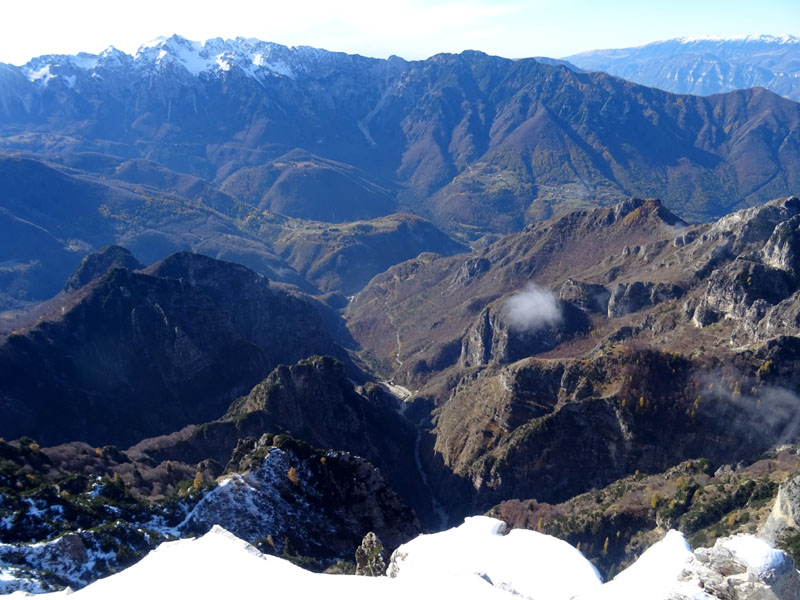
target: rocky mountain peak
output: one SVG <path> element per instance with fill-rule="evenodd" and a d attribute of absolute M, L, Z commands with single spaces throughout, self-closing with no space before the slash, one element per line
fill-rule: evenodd
<path fill-rule="evenodd" d="M 686 222 L 681 219 L 666 208 L 659 199 L 655 198 L 642 199 L 638 198 L 632 198 L 616 204 L 613 209 L 613 213 L 616 220 L 622 220 L 623 224 L 639 228 L 648 225 L 686 226 Z"/>
<path fill-rule="evenodd" d="M 86 256 L 67 280 L 64 286 L 64 291 L 71 292 L 80 288 L 108 272 L 111 268 L 123 268 L 133 270 L 145 268 L 125 247 L 110 245 L 100 249 L 95 253 Z"/>
<path fill-rule="evenodd" d="M 185 70 L 195 76 L 205 73 L 211 74 L 230 70 L 236 66 L 252 76 L 261 71 L 294 78 L 295 74 L 288 60 L 294 52 L 285 46 L 257 40 L 238 37 L 234 39 L 213 38 L 202 42 L 193 41 L 177 35 L 165 38 L 159 38 L 143 45 L 137 50 L 134 58 L 139 68 L 163 68 L 170 65 Z"/>

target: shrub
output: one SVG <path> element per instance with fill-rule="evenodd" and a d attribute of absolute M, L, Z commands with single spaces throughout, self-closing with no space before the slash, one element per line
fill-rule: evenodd
<path fill-rule="evenodd" d="M 288 478 L 291 483 L 296 486 L 299 485 L 299 480 L 296 468 L 293 466 L 289 468 L 288 473 Z"/>

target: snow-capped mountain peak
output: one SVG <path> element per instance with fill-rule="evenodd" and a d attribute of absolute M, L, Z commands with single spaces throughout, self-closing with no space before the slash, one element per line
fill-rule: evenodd
<path fill-rule="evenodd" d="M 683 44 L 690 44 L 702 42 L 737 42 L 754 43 L 777 44 L 795 44 L 800 43 L 800 37 L 787 34 L 778 35 L 760 34 L 752 34 L 754 35 L 722 36 L 690 36 L 677 38 L 673 40 Z"/>
<path fill-rule="evenodd" d="M 69 87 L 73 87 L 76 81 L 85 77 L 102 78 L 105 71 L 122 67 L 133 67 L 140 71 L 174 69 L 194 77 L 204 74 L 212 77 L 238 69 L 248 76 L 263 82 L 267 77 L 286 77 L 295 79 L 300 72 L 306 72 L 331 53 L 326 51 L 307 47 L 289 47 L 252 38 L 238 37 L 234 39 L 213 38 L 205 41 L 192 41 L 177 34 L 167 37 L 159 37 L 142 44 L 132 56 L 114 47 L 110 46 L 98 54 L 80 53 L 73 55 L 46 55 L 34 58 L 19 69 L 30 82 L 44 87 L 57 80 L 65 82 Z"/>
<path fill-rule="evenodd" d="M 201 42 L 189 40 L 179 35 L 174 35 L 167 38 L 162 37 L 143 44 L 134 55 L 134 59 L 141 68 L 159 67 L 164 68 L 169 65 L 184 69 L 194 76 L 204 73 L 211 73 L 230 70 L 237 67 L 249 75 L 257 78 L 269 74 L 295 78 L 296 75 L 288 59 L 297 49 L 249 38 L 222 39 L 218 37 Z"/>

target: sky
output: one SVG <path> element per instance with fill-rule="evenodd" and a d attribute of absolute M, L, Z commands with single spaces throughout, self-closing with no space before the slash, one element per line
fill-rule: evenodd
<path fill-rule="evenodd" d="M 112 0 L 6 0 L 0 3 L 0 62 L 22 65 L 36 55 L 51 54 L 98 53 L 111 45 L 132 54 L 141 44 L 160 36 L 178 35 L 200 41 L 215 37 L 251 37 L 287 45 L 304 45 L 383 58 L 394 54 L 407 59 L 423 59 L 437 53 L 473 49 L 511 58 L 538 56 L 562 57 L 591 49 L 628 47 L 681 36 L 728 36 L 763 33 L 800 35 L 800 7 L 795 0 L 670 0 L 427 0 L 211 0 L 139 0 L 124 2 Z"/>

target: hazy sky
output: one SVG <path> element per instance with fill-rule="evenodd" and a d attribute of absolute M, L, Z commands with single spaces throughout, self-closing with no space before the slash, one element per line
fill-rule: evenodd
<path fill-rule="evenodd" d="M 632 46 L 679 36 L 717 35 L 722 36 L 762 33 L 800 35 L 800 4 L 795 0 L 672 0 L 668 2 L 649 0 L 444 0 L 279 0 L 138 0 L 123 2 L 112 0 L 4 0 L 0 6 L 0 61 L 20 65 L 36 55 L 51 53 L 99 52 L 111 45 L 130 53 L 147 40 L 176 33 L 197 41 L 215 37 L 252 37 L 289 45 L 305 45 L 378 57 L 396 54 L 408 59 L 422 59 L 436 53 L 475 49 L 507 57 L 545 56 L 560 57 L 590 49 Z"/>

